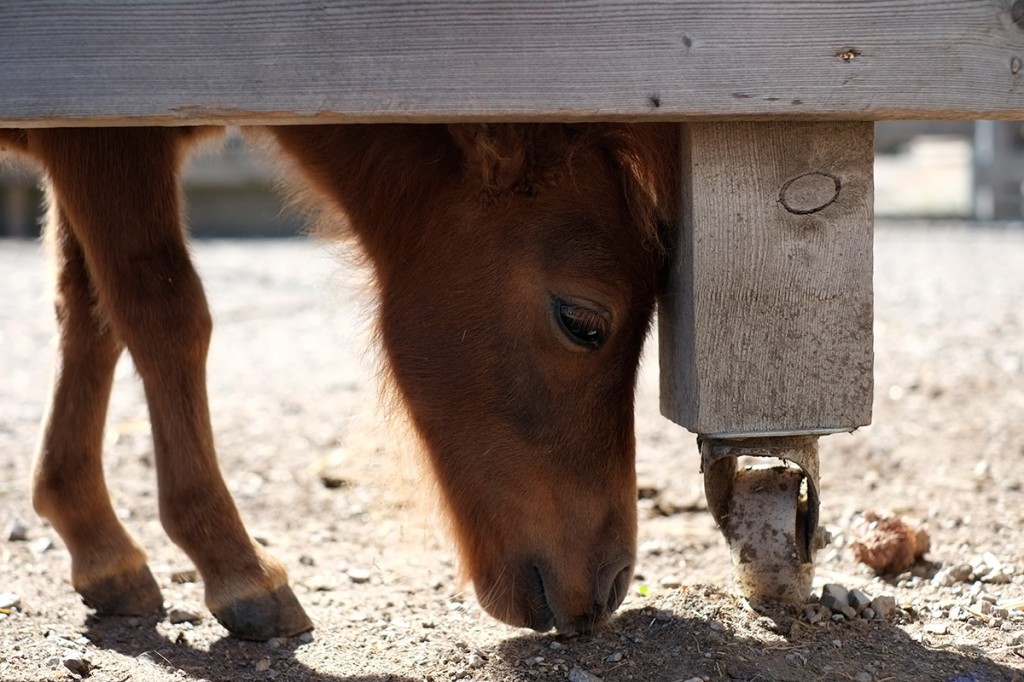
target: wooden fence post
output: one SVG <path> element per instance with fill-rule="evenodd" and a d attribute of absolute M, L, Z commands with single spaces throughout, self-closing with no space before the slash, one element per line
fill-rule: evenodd
<path fill-rule="evenodd" d="M 827 539 L 818 527 L 818 435 L 853 429 L 870 422 L 873 380 L 872 324 L 873 124 L 868 122 L 718 122 L 684 125 L 680 229 L 668 290 L 659 304 L 662 410 L 666 416 L 701 436 L 701 463 L 709 508 L 730 545 L 737 585 L 746 596 L 802 603 L 810 592 L 816 551 Z M 785 460 L 790 467 L 738 468 L 740 456 Z"/>
<path fill-rule="evenodd" d="M 1022 187 L 1024 183 L 1024 172 L 1019 138 L 1021 122 L 981 120 L 974 123 L 972 153 L 972 212 L 974 219 L 982 221 L 1001 220 L 1019 220 L 1022 216 Z"/>
<path fill-rule="evenodd" d="M 872 394 L 872 312 L 873 138 L 871 122 L 716 122 L 684 124 L 681 234 L 676 247 L 669 291 L 659 303 L 663 414 L 691 431 L 720 438 L 825 433 L 851 430 L 870 422 Z"/>

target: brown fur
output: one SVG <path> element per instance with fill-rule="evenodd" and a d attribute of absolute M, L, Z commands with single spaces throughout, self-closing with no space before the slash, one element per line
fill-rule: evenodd
<path fill-rule="evenodd" d="M 665 257 L 663 229 L 673 221 L 678 150 L 674 125 L 471 124 L 284 127 L 269 131 L 332 217 L 343 212 L 347 225 L 327 232 L 355 239 L 374 271 L 380 304 L 380 336 L 397 390 L 429 454 L 467 566 L 485 608 L 507 622 L 543 629 L 586 630 L 605 618 L 621 600 L 632 569 L 636 527 L 632 398 L 637 366 Z M 127 347 L 143 379 L 153 425 L 163 522 L 171 538 L 186 550 L 203 575 L 210 609 L 236 634 L 258 638 L 295 632 L 310 626 L 288 590 L 284 569 L 248 538 L 217 468 L 206 404 L 204 366 L 211 325 L 201 286 L 185 251 L 177 177 L 188 147 L 205 133 L 171 129 L 79 130 L 0 131 L 0 146 L 35 157 L 48 173 L 51 206 L 46 236 L 58 266 L 57 313 L 60 329 L 60 361 L 36 470 L 35 503 L 70 546 L 74 587 L 102 611 L 142 611 L 160 602 L 145 565 L 145 556 L 115 517 L 107 499 L 100 462 L 103 417 L 116 357 Z M 567 329 L 578 317 L 607 336 L 599 347 L 582 346 Z"/>

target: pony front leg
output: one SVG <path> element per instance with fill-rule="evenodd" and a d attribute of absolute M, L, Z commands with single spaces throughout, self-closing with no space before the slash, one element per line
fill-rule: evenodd
<path fill-rule="evenodd" d="M 161 520 L 169 536 L 186 551 L 204 578 L 207 604 L 218 620 L 236 636 L 253 639 L 293 635 L 311 628 L 311 624 L 288 585 L 285 569 L 248 536 L 216 463 L 205 385 L 205 363 L 212 325 L 201 284 L 187 253 L 182 227 L 177 177 L 190 132 L 175 129 L 118 129 L 39 130 L 29 132 L 29 152 L 43 159 L 56 197 L 81 248 L 99 305 L 115 336 L 129 349 L 142 380 L 150 409 L 159 491 Z"/>
<path fill-rule="evenodd" d="M 55 307 L 58 326 L 58 354 L 53 380 L 53 390 L 34 469 L 33 503 L 38 513 L 48 519 L 67 545 L 72 558 L 72 583 L 87 604 L 102 614 L 138 615 L 159 610 L 163 597 L 146 564 L 146 556 L 117 519 L 108 496 L 101 463 L 103 427 L 115 366 L 122 348 L 103 320 L 99 320 L 84 258 L 57 201 L 51 198 L 46 237 L 56 266 Z"/>

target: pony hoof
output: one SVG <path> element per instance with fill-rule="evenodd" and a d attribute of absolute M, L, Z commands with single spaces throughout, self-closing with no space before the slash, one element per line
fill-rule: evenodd
<path fill-rule="evenodd" d="M 287 637 L 294 636 L 313 629 L 313 624 L 303 609 L 290 587 L 286 584 L 271 593 L 238 601 L 214 613 L 215 618 L 235 637 L 248 640 L 263 641 L 276 637 Z"/>
<path fill-rule="evenodd" d="M 95 610 L 97 615 L 139 616 L 159 612 L 163 605 L 163 598 L 159 588 L 148 567 L 144 565 L 131 572 L 110 577 L 88 586 L 75 586 L 86 606 Z"/>

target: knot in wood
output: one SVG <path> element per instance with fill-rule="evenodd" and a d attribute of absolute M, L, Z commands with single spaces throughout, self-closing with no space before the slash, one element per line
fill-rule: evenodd
<path fill-rule="evenodd" d="M 1024 2 L 1017 0 L 1011 7 L 1011 18 L 1014 24 L 1020 29 L 1024 30 L 1024 25 L 1021 24 L 1024 22 Z"/>
<path fill-rule="evenodd" d="M 796 215 L 805 215 L 819 212 L 834 202 L 838 197 L 841 187 L 839 179 L 831 175 L 818 172 L 811 172 L 791 179 L 784 184 L 779 193 L 779 201 L 785 210 Z"/>

